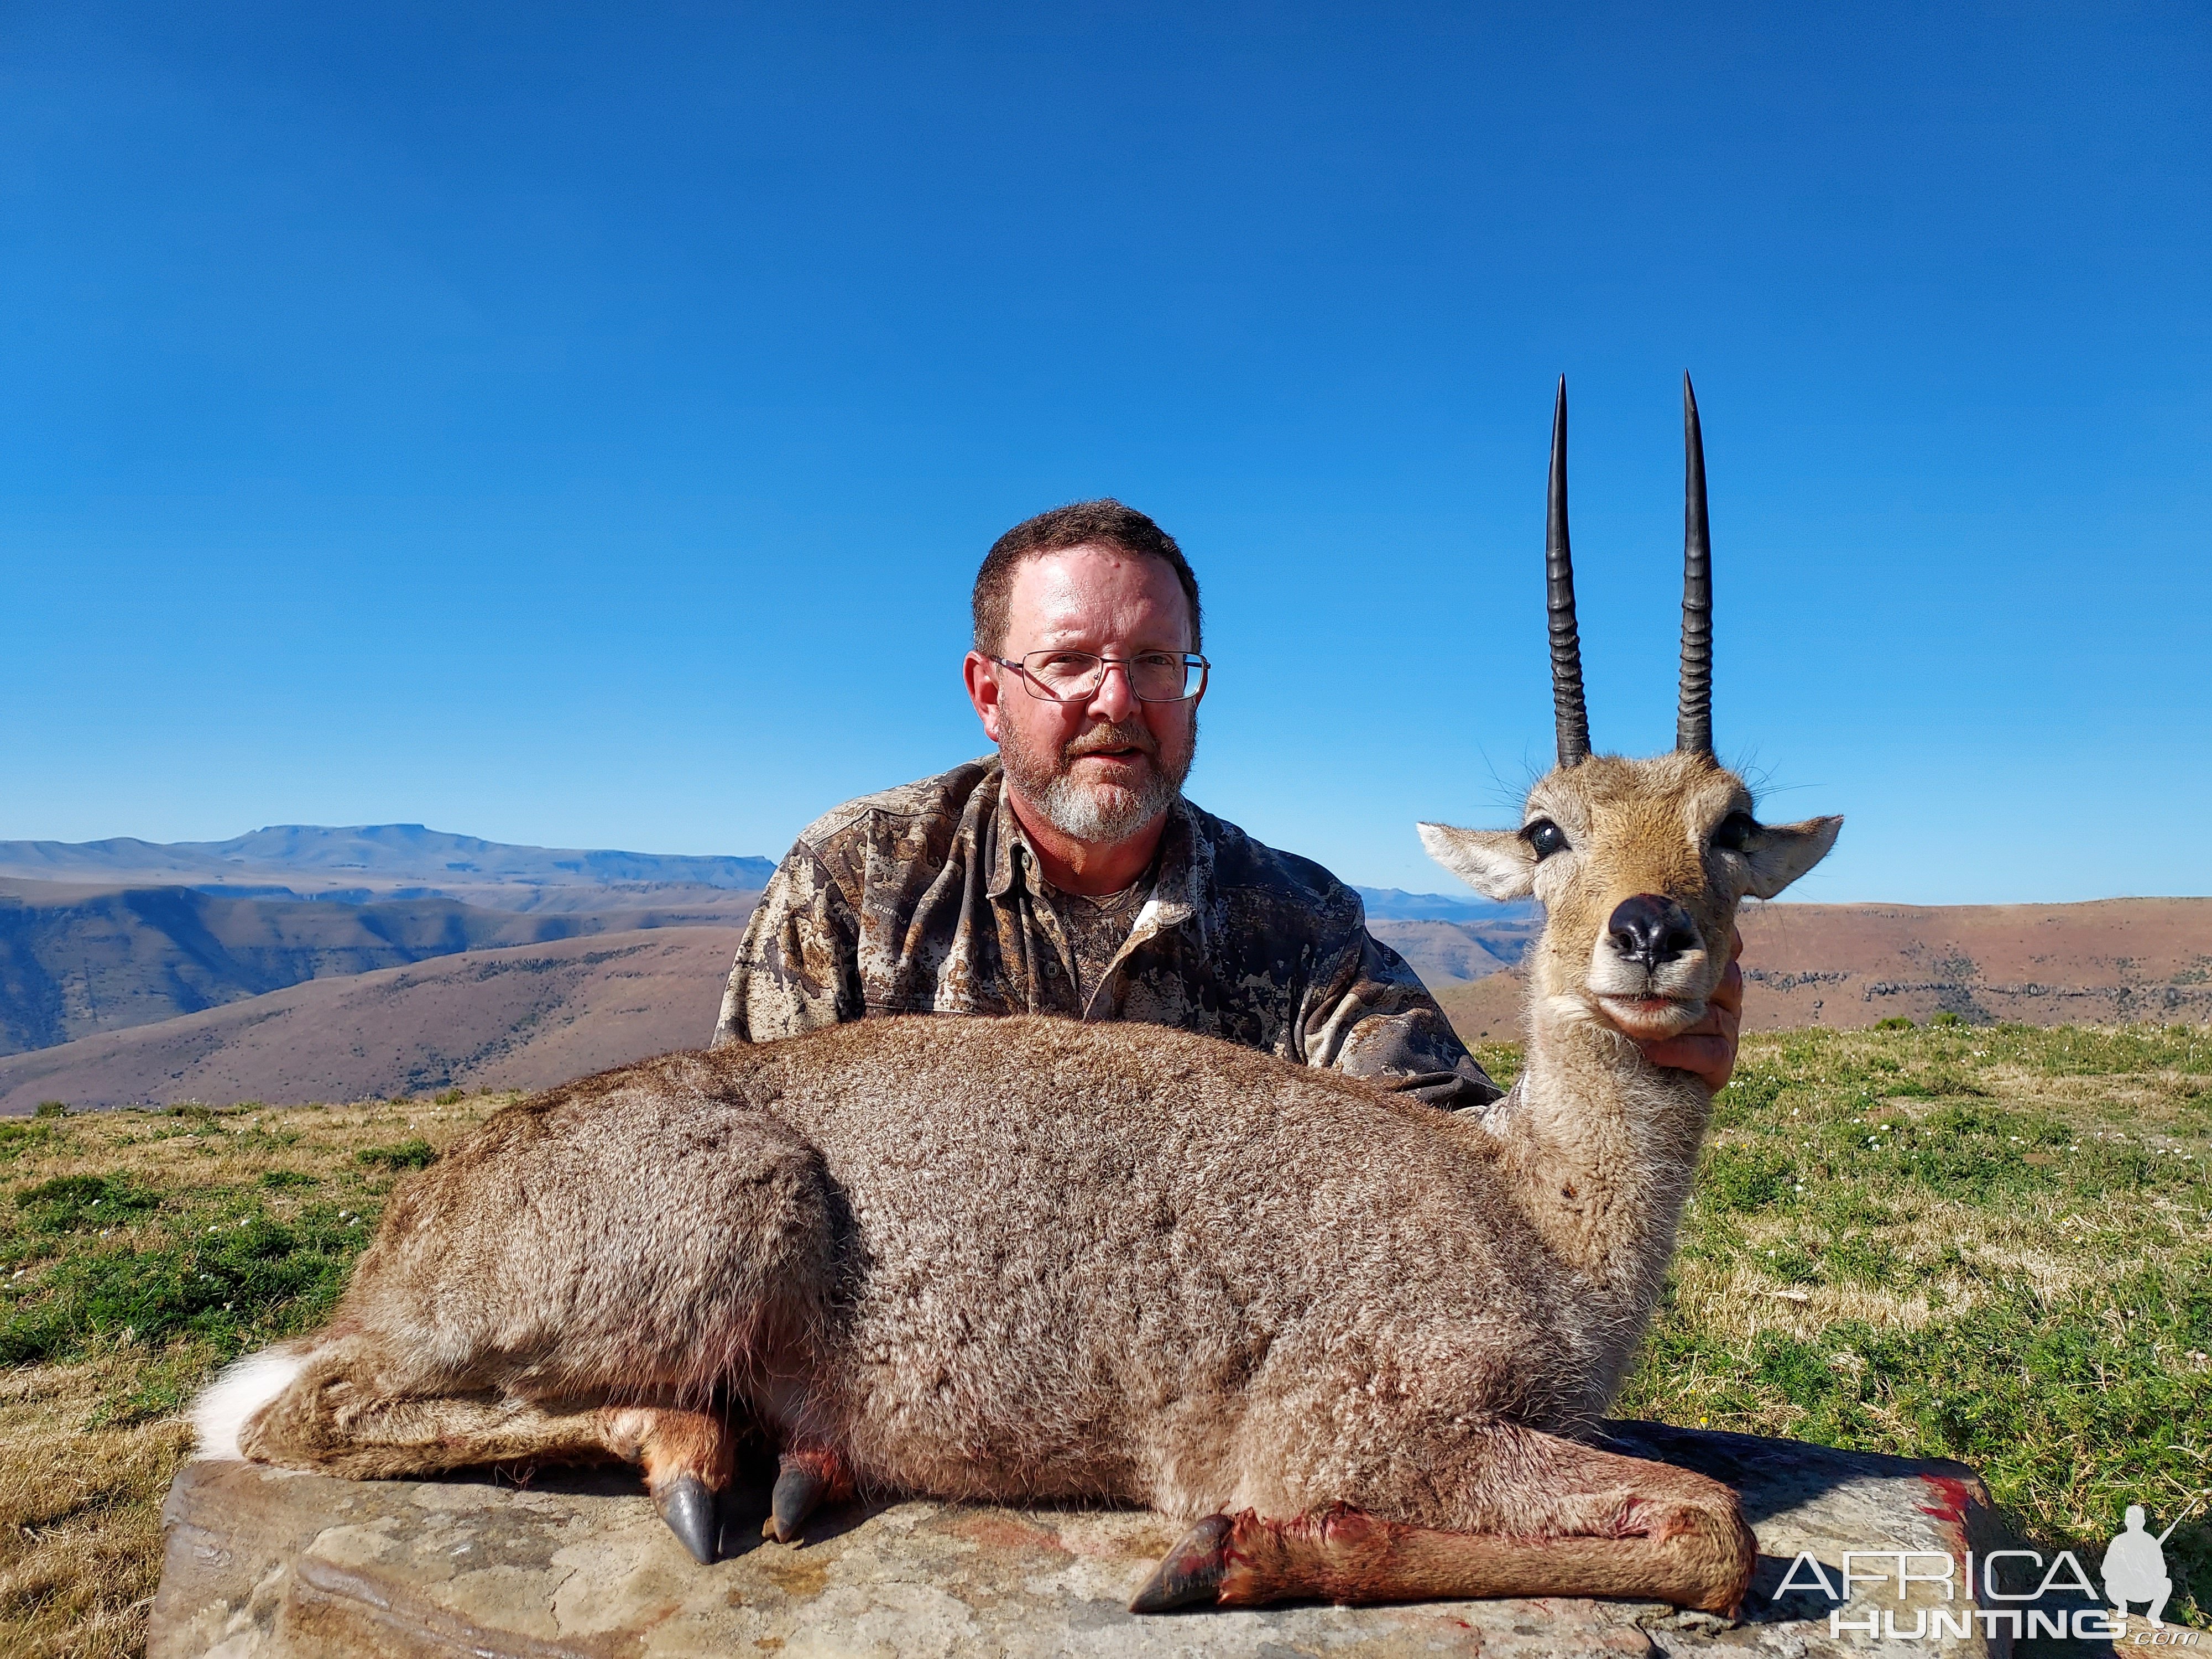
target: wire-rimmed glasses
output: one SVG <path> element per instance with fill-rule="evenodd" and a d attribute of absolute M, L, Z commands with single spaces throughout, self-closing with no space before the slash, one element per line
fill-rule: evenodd
<path fill-rule="evenodd" d="M 1141 653 L 1127 658 L 1105 657 L 1097 653 L 1048 648 L 1030 653 L 1018 659 L 992 657 L 994 663 L 1020 673 L 1033 697 L 1060 702 L 1085 702 L 1097 695 L 1110 666 L 1123 668 L 1133 698 L 1143 702 L 1170 702 L 1193 700 L 1204 691 L 1210 663 L 1198 653 Z"/>

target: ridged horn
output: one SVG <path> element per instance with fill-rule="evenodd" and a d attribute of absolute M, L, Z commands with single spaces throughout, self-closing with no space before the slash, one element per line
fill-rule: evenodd
<path fill-rule="evenodd" d="M 1711 756 L 1713 752 L 1711 715 L 1712 639 L 1711 557 L 1705 474 L 1699 416 L 1690 378 L 1686 371 L 1683 386 L 1686 483 L 1684 580 L 1681 646 L 1676 748 L 1679 751 Z"/>
<path fill-rule="evenodd" d="M 1566 453 L 1567 416 L 1565 377 L 1561 376 L 1556 398 L 1550 472 L 1546 553 L 1549 638 L 1553 683 L 1558 765 L 1571 768 L 1589 757 L 1590 746 L 1580 656 L 1568 522 Z"/>

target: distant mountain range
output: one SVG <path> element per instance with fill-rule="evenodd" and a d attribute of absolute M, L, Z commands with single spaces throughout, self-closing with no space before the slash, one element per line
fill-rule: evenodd
<path fill-rule="evenodd" d="M 1409 892 L 1393 888 L 1357 887 L 1370 921 L 1388 920 L 1433 921 L 1487 927 L 1508 921 L 1540 921 L 1540 907 L 1531 902 L 1503 904 L 1472 896 Z"/>
<path fill-rule="evenodd" d="M 225 842 L 156 843 L 126 837 L 83 843 L 33 841 L 0 842 L 0 878 L 102 885 L 179 885 L 238 896 L 362 902 L 375 898 L 447 897 L 489 908 L 523 910 L 544 908 L 564 890 L 641 893 L 691 889 L 757 893 L 773 872 L 775 861 L 764 858 L 653 854 L 611 850 L 564 849 L 499 843 L 410 824 L 343 827 L 274 825 Z"/>
<path fill-rule="evenodd" d="M 743 926 L 758 895 L 699 888 L 599 890 L 595 906 L 525 912 L 466 904 L 442 897 L 386 898 L 362 903 L 234 896 L 223 890 L 175 886 L 112 888 L 0 879 L 0 1054 L 39 1048 L 219 1006 L 309 980 L 359 974 L 462 951 L 663 927 Z M 662 894 L 678 901 L 658 905 L 638 901 Z"/>
<path fill-rule="evenodd" d="M 769 859 L 672 855 L 511 845 L 406 824 L 356 826 L 276 825 L 224 842 L 157 843 L 126 837 L 80 844 L 33 840 L 0 842 L 0 1054 L 33 1050 L 221 1007 L 311 980 L 362 974 L 459 952 L 665 927 L 742 927 L 775 866 Z"/>

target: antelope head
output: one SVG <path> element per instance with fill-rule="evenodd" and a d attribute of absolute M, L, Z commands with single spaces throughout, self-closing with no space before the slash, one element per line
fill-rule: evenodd
<path fill-rule="evenodd" d="M 1699 1019 L 1725 969 L 1735 910 L 1744 896 L 1772 897 L 1820 861 L 1833 844 L 1843 819 L 1831 816 L 1781 826 L 1759 823 L 1749 788 L 1713 755 L 1711 710 L 1711 563 L 1701 433 L 1692 388 L 1685 374 L 1686 535 L 1681 666 L 1675 750 L 1646 760 L 1591 753 L 1583 694 L 1568 529 L 1565 380 L 1555 405 L 1547 524 L 1547 591 L 1558 744 L 1558 764 L 1529 790 L 1516 830 L 1475 830 L 1424 823 L 1418 829 L 1430 854 L 1492 899 L 1535 897 L 1544 905 L 1547 924 L 1530 968 L 1533 998 L 1571 1000 L 1631 1036 L 1649 1041 L 1676 1034 Z"/>

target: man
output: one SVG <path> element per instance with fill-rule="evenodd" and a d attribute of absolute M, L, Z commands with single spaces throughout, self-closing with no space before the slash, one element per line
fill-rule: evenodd
<path fill-rule="evenodd" d="M 714 1042 L 763 1041 L 871 1015 L 1053 1013 L 1086 1020 L 1135 1019 L 1181 1027 L 1357 1076 L 1449 1110 L 1486 1105 L 1499 1095 L 1406 962 L 1367 933 L 1359 897 L 1317 864 L 1264 846 L 1182 798 L 1207 677 L 1197 582 L 1176 543 L 1146 516 L 1109 499 L 1062 507 L 1019 524 L 994 544 L 975 579 L 966 689 L 997 753 L 936 777 L 846 804 L 808 828 L 781 865 L 748 928 L 729 981 Z M 1644 1052 L 1721 1086 L 1733 1068 L 1742 980 L 1733 962 L 1705 1023 Z"/>

